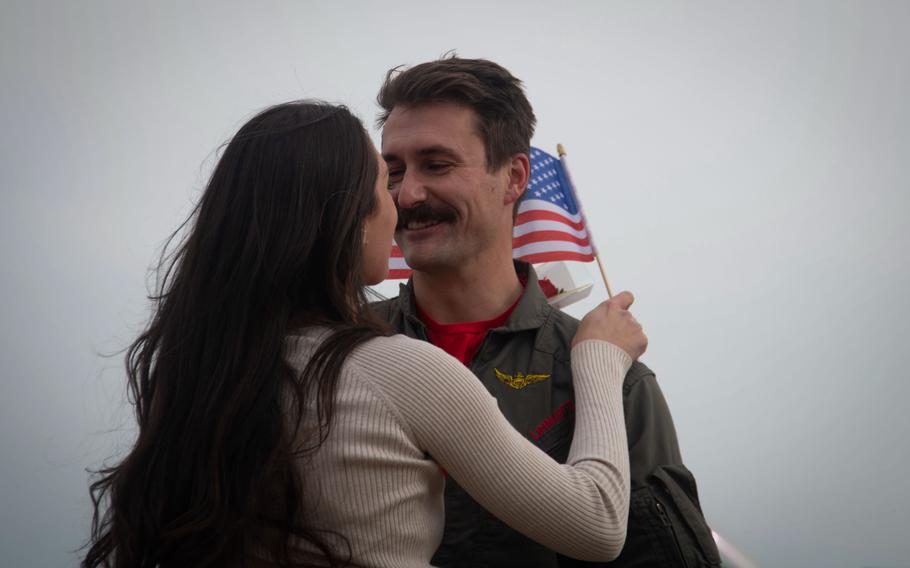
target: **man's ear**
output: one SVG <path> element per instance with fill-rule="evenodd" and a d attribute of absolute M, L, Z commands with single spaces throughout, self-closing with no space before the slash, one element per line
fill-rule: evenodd
<path fill-rule="evenodd" d="M 508 185 L 504 200 L 504 204 L 512 204 L 518 201 L 521 197 L 526 189 L 530 173 L 530 162 L 528 154 L 524 153 L 520 153 L 514 155 L 508 164 Z"/>

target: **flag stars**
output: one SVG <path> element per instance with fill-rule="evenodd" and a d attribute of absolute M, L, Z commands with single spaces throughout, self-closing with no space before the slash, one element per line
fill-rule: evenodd
<path fill-rule="evenodd" d="M 532 148 L 529 154 L 531 158 L 531 169 L 527 187 L 529 197 L 549 203 L 574 214 L 575 206 L 571 198 L 566 192 L 572 191 L 562 182 L 562 164 L 557 158 L 536 148 Z"/>

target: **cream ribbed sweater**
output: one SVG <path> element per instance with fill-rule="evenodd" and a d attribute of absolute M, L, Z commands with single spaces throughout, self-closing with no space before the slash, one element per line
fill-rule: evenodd
<path fill-rule="evenodd" d="M 426 567 L 441 540 L 444 520 L 444 467 L 482 506 L 525 535 L 562 554 L 586 560 L 608 560 L 618 555 L 624 542 L 629 492 L 629 467 L 620 387 L 632 360 L 622 349 L 603 341 L 583 341 L 571 353 L 576 401 L 575 431 L 567 464 L 559 465 L 512 428 L 499 411 L 495 400 L 464 365 L 429 343 L 400 336 L 374 338 L 356 349 L 347 359 L 338 383 L 335 412 L 329 437 L 312 457 L 301 463 L 305 485 L 307 525 L 338 532 L 349 540 L 355 566 Z M 287 359 L 301 371 L 323 336 L 316 331 L 287 339 Z"/>

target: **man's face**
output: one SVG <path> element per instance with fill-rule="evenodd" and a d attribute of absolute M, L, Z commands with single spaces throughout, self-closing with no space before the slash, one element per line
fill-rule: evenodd
<path fill-rule="evenodd" d="M 399 210 L 399 222 L 394 234 L 407 262 L 415 270 L 426 272 L 456 269 L 489 247 L 506 247 L 511 251 L 511 209 L 516 197 L 509 187 L 509 165 L 491 173 L 487 171 L 484 145 L 477 130 L 475 112 L 468 107 L 452 103 L 432 103 L 411 107 L 395 107 L 384 125 L 382 139 L 382 154 L 389 167 L 389 188 Z"/>

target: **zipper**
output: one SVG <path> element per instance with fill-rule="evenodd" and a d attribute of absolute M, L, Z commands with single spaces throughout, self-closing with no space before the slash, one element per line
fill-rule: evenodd
<path fill-rule="evenodd" d="M 663 504 L 659 501 L 655 499 L 656 508 L 661 519 L 664 525 L 670 527 L 672 526 L 671 521 L 670 523 L 669 517 Z"/>
<path fill-rule="evenodd" d="M 665 507 L 661 501 L 655 497 L 655 507 L 662 522 L 668 529 L 676 548 L 678 558 L 681 563 L 681 566 L 688 567 L 688 563 L 683 553 L 674 527 L 670 519 Z"/>

